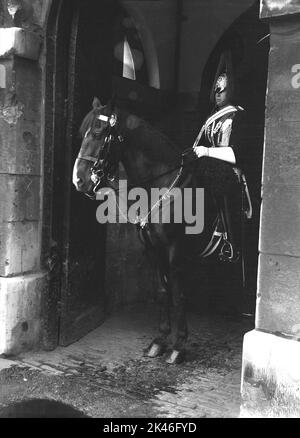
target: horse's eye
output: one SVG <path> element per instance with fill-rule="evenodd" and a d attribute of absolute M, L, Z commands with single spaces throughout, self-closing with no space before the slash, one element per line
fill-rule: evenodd
<path fill-rule="evenodd" d="M 96 129 L 100 129 L 102 125 L 102 122 L 101 121 L 97 119 L 95 122 L 95 125 L 94 125 Z"/>

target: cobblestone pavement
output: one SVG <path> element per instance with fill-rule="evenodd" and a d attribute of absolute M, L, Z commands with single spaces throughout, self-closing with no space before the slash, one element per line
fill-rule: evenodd
<path fill-rule="evenodd" d="M 156 321 L 150 309 L 144 309 L 143 313 L 132 310 L 115 315 L 107 320 L 102 326 L 71 346 L 64 348 L 60 347 L 52 352 L 34 352 L 23 354 L 11 361 L 0 359 L 0 385 L 0 404 L 5 405 L 13 399 L 43 397 L 62 401 L 75 407 L 94 417 L 132 417 L 223 418 L 238 418 L 240 407 L 240 383 L 242 346 L 243 334 L 252 329 L 252 323 L 248 320 L 235 320 L 219 316 L 190 315 L 190 339 L 187 352 L 187 362 L 178 366 L 170 366 L 165 363 L 165 357 L 152 360 L 143 356 L 143 351 L 149 344 L 155 335 Z M 22 396 L 20 390 L 23 384 Z"/>

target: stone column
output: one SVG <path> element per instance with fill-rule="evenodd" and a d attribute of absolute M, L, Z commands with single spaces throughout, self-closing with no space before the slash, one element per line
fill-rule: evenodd
<path fill-rule="evenodd" d="M 240 416 L 283 417 L 299 417 L 300 411 L 300 231 L 300 14 L 300 5 L 297 1 L 262 0 L 261 15 L 270 21 L 271 38 L 270 42 L 269 71 L 267 99 L 263 179 L 259 269 L 256 317 L 256 329 L 245 335 L 243 353 L 242 392 L 243 403 Z"/>
<path fill-rule="evenodd" d="M 39 342 L 41 331 L 41 307 L 42 291 L 45 286 L 45 276 L 40 269 L 41 237 L 41 148 L 41 128 L 42 80 L 41 69 L 38 62 L 41 44 L 41 39 L 36 33 L 17 27 L 0 28 L 0 194 L 0 354 L 14 354 L 24 349 L 35 347 Z"/>

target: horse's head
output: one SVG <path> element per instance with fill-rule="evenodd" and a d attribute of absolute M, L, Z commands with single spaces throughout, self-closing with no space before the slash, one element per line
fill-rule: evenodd
<path fill-rule="evenodd" d="M 118 113 L 112 107 L 112 103 L 106 106 L 102 106 L 98 98 L 95 98 L 93 102 L 93 108 L 84 119 L 80 129 L 80 133 L 82 138 L 82 144 L 73 169 L 73 183 L 78 191 L 82 192 L 92 198 L 95 198 L 95 194 L 99 187 L 115 178 L 115 173 L 117 170 L 120 159 L 120 145 L 124 141 L 118 129 Z"/>

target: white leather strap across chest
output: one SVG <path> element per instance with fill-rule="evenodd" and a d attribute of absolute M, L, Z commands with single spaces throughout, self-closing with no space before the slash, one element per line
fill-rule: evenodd
<path fill-rule="evenodd" d="M 193 146 L 194 147 L 198 146 L 200 140 L 204 132 L 208 129 L 211 124 L 216 122 L 219 119 L 225 116 L 236 112 L 244 109 L 241 107 L 236 107 L 232 105 L 229 105 L 214 114 L 210 117 L 208 119 L 202 127 L 197 137 Z"/>

